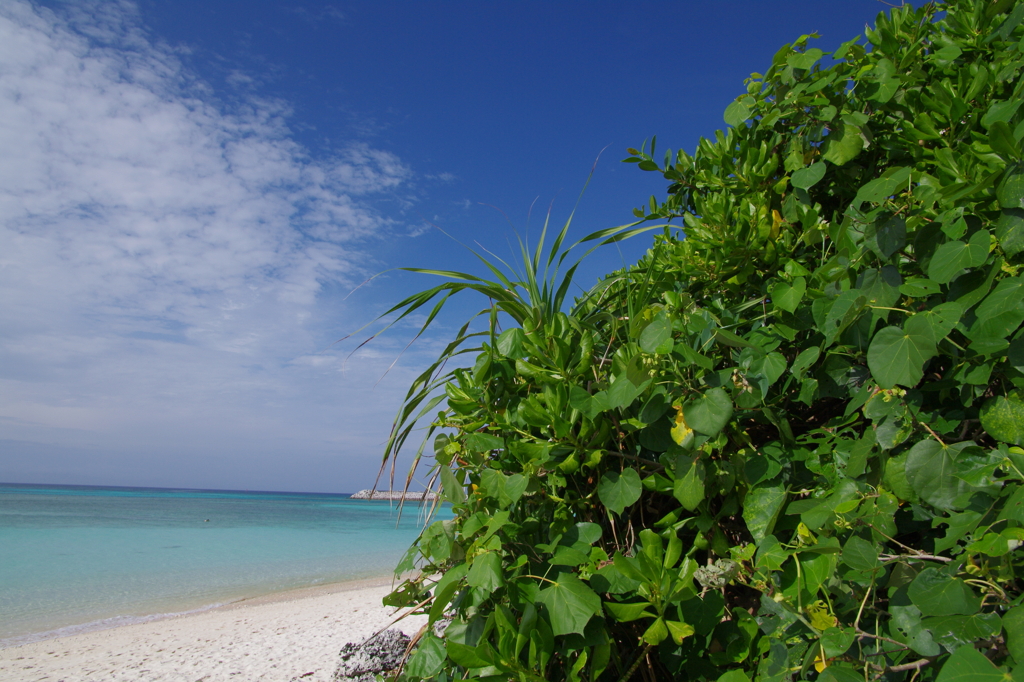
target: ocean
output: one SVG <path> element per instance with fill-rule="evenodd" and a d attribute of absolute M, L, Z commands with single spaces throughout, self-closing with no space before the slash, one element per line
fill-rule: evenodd
<path fill-rule="evenodd" d="M 423 526 L 422 509 L 416 502 L 407 504 L 399 523 L 397 503 L 351 500 L 348 495 L 0 484 L 0 647 L 204 609 L 242 599 L 288 590 L 343 581 L 389 576 Z M 440 510 L 441 518 L 451 517 L 448 509 Z"/>

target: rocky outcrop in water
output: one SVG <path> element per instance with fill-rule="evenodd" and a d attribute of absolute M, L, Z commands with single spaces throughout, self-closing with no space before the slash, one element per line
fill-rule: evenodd
<path fill-rule="evenodd" d="M 366 489 L 353 494 L 350 499 L 371 500 L 384 500 L 401 501 L 404 495 L 405 501 L 432 501 L 437 498 L 437 494 L 431 491 L 425 492 L 411 492 L 404 493 L 400 491 L 381 490 L 373 491 Z"/>
<path fill-rule="evenodd" d="M 348 643 L 341 649 L 339 665 L 332 678 L 332 682 L 374 682 L 377 674 L 384 675 L 398 668 L 409 646 L 410 638 L 398 629 L 388 629 L 361 643 Z"/>

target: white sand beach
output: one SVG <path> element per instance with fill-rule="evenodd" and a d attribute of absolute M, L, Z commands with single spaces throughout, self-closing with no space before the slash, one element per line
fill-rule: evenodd
<path fill-rule="evenodd" d="M 0 650 L 0 680 L 7 682 L 207 682 L 235 681 L 254 682 L 328 682 L 335 671 L 341 646 L 349 642 L 360 642 L 385 626 L 393 619 L 396 609 L 381 606 L 381 598 L 390 591 L 390 580 L 338 584 L 283 593 L 234 603 L 210 611 L 56 638 Z M 425 616 L 404 619 L 395 626 L 412 636 L 426 621 Z"/>

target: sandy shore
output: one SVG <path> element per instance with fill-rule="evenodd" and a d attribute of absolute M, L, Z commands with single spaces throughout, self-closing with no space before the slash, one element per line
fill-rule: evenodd
<path fill-rule="evenodd" d="M 391 622 L 395 609 L 381 606 L 381 598 L 391 590 L 389 580 L 339 584 L 289 592 L 236 603 L 205 612 L 46 640 L 0 650 L 0 679 L 9 682 L 218 682 L 225 680 L 249 682 L 328 682 L 336 668 L 339 650 L 345 643 L 361 641 Z M 395 625 L 411 636 L 426 622 L 425 617 L 408 618 Z"/>

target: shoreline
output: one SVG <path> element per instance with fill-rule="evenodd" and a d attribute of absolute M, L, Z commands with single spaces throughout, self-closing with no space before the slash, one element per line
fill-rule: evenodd
<path fill-rule="evenodd" d="M 338 663 L 338 652 L 345 643 L 361 641 L 387 625 L 403 610 L 383 606 L 380 601 L 392 588 L 392 577 L 384 576 L 291 589 L 232 601 L 207 609 L 46 638 L 0 648 L 0 679 L 30 682 L 88 682 L 103 680 L 182 680 L 211 682 L 233 679 L 289 682 L 301 678 L 305 682 L 329 682 Z M 425 616 L 410 617 L 393 625 L 412 635 L 426 622 Z"/>
<path fill-rule="evenodd" d="M 95 632 L 190 616 L 251 605 L 281 602 L 344 591 L 385 586 L 396 582 L 389 571 L 378 576 L 341 580 L 299 587 L 292 587 L 228 599 L 181 610 L 138 615 L 119 615 L 86 622 L 63 626 L 53 629 L 16 635 L 0 639 L 0 651 L 14 647 Z"/>

